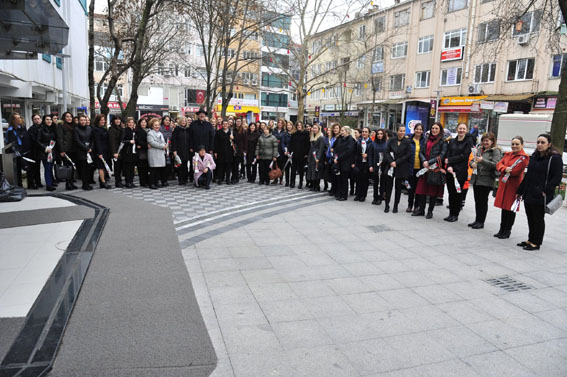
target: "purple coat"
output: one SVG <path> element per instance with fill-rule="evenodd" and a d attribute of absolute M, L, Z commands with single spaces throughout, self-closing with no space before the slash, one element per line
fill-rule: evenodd
<path fill-rule="evenodd" d="M 198 182 L 199 178 L 203 173 L 203 169 L 209 168 L 212 172 L 216 167 L 216 166 L 212 156 L 208 153 L 206 153 L 202 160 L 196 152 L 193 158 L 194 174 L 194 183 L 198 188 Z"/>

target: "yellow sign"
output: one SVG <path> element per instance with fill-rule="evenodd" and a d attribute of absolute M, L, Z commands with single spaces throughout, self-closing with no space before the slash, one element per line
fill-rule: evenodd
<path fill-rule="evenodd" d="M 481 100 L 487 97 L 488 96 L 478 96 L 474 97 L 442 97 L 440 100 L 440 106 L 469 106 L 473 104 L 473 103 Z"/>

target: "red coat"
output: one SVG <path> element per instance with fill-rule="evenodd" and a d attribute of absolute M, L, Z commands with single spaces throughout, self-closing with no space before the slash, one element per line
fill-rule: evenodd
<path fill-rule="evenodd" d="M 510 211 L 512 205 L 516 197 L 516 191 L 524 176 L 524 172 L 529 162 L 529 157 L 522 149 L 517 155 L 512 152 L 506 152 L 501 160 L 497 163 L 496 168 L 500 174 L 499 185 L 494 204 L 495 207 Z M 506 183 L 502 183 L 502 178 L 506 175 L 505 170 L 506 168 L 511 166 L 515 161 L 523 156 L 523 161 L 514 167 Z"/>

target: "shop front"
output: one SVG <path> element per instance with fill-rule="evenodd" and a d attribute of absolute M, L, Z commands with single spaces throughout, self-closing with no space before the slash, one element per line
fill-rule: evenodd
<path fill-rule="evenodd" d="M 488 129 L 488 114 L 482 111 L 480 107 L 480 101 L 486 98 L 488 96 L 475 96 L 473 97 L 442 97 L 439 102 L 439 106 L 438 110 L 439 114 L 439 119 L 445 129 L 448 129 L 453 135 L 456 131 L 458 124 L 463 123 L 467 124 L 470 128 L 475 125 L 478 125 L 480 134 Z"/>
<path fill-rule="evenodd" d="M 259 103 L 257 99 L 246 99 L 232 98 L 229 103 L 226 110 L 226 114 L 227 116 L 231 115 L 240 118 L 245 118 L 248 123 L 255 122 L 259 121 L 260 117 L 260 109 L 258 105 Z M 217 104 L 216 110 L 217 114 L 221 114 L 222 110 L 222 99 L 218 99 Z"/>
<path fill-rule="evenodd" d="M 169 114 L 169 105 L 137 105 L 136 109 L 138 115 L 138 119 L 145 118 L 156 118 L 161 119 L 165 115 Z"/>
<path fill-rule="evenodd" d="M 473 107 L 478 107 L 482 113 L 486 115 L 487 123 L 486 128 L 479 127 L 483 133 L 485 131 L 490 131 L 497 134 L 499 117 L 503 114 L 509 114 L 513 113 L 520 114 L 528 114 L 532 108 L 532 102 L 533 94 L 527 94 L 505 95 L 494 95 L 488 96 L 482 100 L 478 104 L 474 104 Z"/>
<path fill-rule="evenodd" d="M 404 113 L 404 118 L 406 129 L 406 135 L 410 135 L 413 134 L 414 127 L 418 124 L 422 124 L 425 132 L 429 129 L 429 120 L 430 116 L 431 104 L 429 100 L 407 100 L 404 105 L 405 106 Z"/>
<path fill-rule="evenodd" d="M 534 98 L 533 104 L 531 112 L 539 114 L 553 113 L 555 109 L 557 101 L 557 94 L 553 95 L 539 95 Z"/>

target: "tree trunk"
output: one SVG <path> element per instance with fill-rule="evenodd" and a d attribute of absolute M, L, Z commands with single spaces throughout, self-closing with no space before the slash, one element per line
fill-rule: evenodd
<path fill-rule="evenodd" d="M 88 74 L 89 96 L 89 114 L 91 119 L 91 123 L 94 124 L 95 107 L 95 93 L 94 86 L 95 88 L 94 71 L 94 22 L 95 4 L 95 0 L 91 0 L 89 7 L 89 20 L 88 41 L 89 45 L 88 66 Z"/>
<path fill-rule="evenodd" d="M 552 144 L 561 152 L 563 151 L 567 126 L 567 64 L 563 64 L 561 71 L 561 80 L 559 86 L 558 97 L 552 120 L 551 131 Z M 563 16 L 563 20 L 567 20 L 567 0 L 560 0 L 559 5 Z"/>

